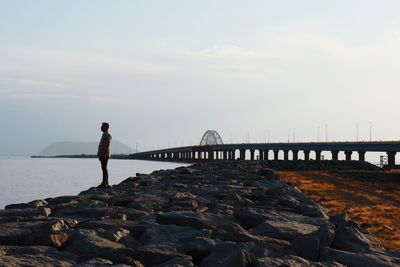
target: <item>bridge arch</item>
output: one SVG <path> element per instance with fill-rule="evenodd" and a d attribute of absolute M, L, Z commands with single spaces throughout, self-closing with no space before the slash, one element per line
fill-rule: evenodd
<path fill-rule="evenodd" d="M 208 130 L 203 136 L 200 143 L 200 146 L 213 145 L 222 145 L 223 143 L 222 139 L 216 130 Z"/>

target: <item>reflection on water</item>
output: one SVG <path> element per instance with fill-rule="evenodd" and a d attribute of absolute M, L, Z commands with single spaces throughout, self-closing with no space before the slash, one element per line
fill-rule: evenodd
<path fill-rule="evenodd" d="M 1 183 L 0 192 L 0 209 L 6 205 L 12 203 L 28 202 L 33 200 L 64 195 L 74 195 L 93 186 L 97 186 L 101 181 L 101 170 L 99 161 L 96 159 L 67 159 L 63 158 L 45 159 L 32 159 L 28 157 L 0 157 L 0 179 Z M 172 169 L 181 166 L 185 166 L 187 164 L 162 162 L 130 160 L 110 160 L 108 166 L 110 175 L 109 180 L 110 185 L 119 183 L 125 179 L 138 173 L 150 173 L 155 170 L 162 169 Z"/>

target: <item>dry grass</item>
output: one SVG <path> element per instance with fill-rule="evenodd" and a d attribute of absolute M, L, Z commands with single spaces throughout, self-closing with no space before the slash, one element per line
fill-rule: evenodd
<path fill-rule="evenodd" d="M 314 200 L 330 210 L 330 212 L 337 214 L 345 212 L 354 220 L 361 225 L 365 226 L 371 233 L 379 239 L 386 248 L 400 250 L 400 186 L 399 182 L 374 182 L 355 179 L 328 172 L 317 171 L 307 172 L 292 172 L 279 172 L 279 175 L 288 183 L 294 185 Z"/>

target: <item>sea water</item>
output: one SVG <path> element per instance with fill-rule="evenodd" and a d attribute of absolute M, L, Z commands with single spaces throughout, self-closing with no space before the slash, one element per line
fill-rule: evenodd
<path fill-rule="evenodd" d="M 75 195 L 82 191 L 101 184 L 102 176 L 100 163 L 98 159 L 80 159 L 58 158 L 38 158 L 7 156 L 0 156 L 0 209 L 3 209 L 6 204 L 28 202 L 37 199 L 41 199 L 66 195 Z M 117 184 L 129 177 L 134 176 L 138 173 L 150 173 L 155 170 L 164 169 L 173 169 L 180 166 L 185 166 L 188 164 L 163 162 L 132 160 L 116 160 L 110 159 L 108 164 L 109 176 L 109 185 Z"/>

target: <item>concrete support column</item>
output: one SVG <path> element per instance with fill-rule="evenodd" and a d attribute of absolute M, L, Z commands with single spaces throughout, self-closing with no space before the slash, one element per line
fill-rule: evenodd
<path fill-rule="evenodd" d="M 396 152 L 387 152 L 388 160 L 388 166 L 390 167 L 394 167 L 395 165 L 395 160 Z"/>
<path fill-rule="evenodd" d="M 264 151 L 260 149 L 258 150 L 259 152 L 259 160 L 264 160 Z"/>
<path fill-rule="evenodd" d="M 223 153 L 223 159 L 226 160 L 228 159 L 228 151 L 224 150 Z"/>
<path fill-rule="evenodd" d="M 305 161 L 309 161 L 310 159 L 310 151 L 306 150 L 302 151 L 304 152 L 304 159 Z"/>
<path fill-rule="evenodd" d="M 240 160 L 245 160 L 245 154 L 246 150 L 240 150 Z"/>
<path fill-rule="evenodd" d="M 316 157 L 316 161 L 321 161 L 321 151 L 315 151 Z"/>
<path fill-rule="evenodd" d="M 284 160 L 287 161 L 289 160 L 289 151 L 288 150 L 284 150 Z"/>
<path fill-rule="evenodd" d="M 231 158 L 232 160 L 236 160 L 235 156 L 235 152 L 237 151 L 234 150 L 232 151 L 231 152 Z"/>
<path fill-rule="evenodd" d="M 359 161 L 360 161 L 364 162 L 365 160 L 365 156 L 366 152 L 364 151 L 358 151 L 359 157 Z"/>
<path fill-rule="evenodd" d="M 337 161 L 338 159 L 338 157 L 339 151 L 331 151 L 332 155 L 332 160 Z"/>
<path fill-rule="evenodd" d="M 294 150 L 292 151 L 293 155 L 293 160 L 296 161 L 298 160 L 298 155 L 299 151 L 298 150 Z"/>
<path fill-rule="evenodd" d="M 255 150 L 250 150 L 250 160 L 253 161 L 254 160 L 254 156 Z"/>
<path fill-rule="evenodd" d="M 279 160 L 279 150 L 275 150 L 273 151 L 274 153 L 274 160 Z"/>
<path fill-rule="evenodd" d="M 264 160 L 269 160 L 269 150 L 264 150 Z"/>
<path fill-rule="evenodd" d="M 345 157 L 346 161 L 351 161 L 352 153 L 352 151 L 345 151 Z"/>

